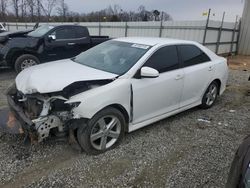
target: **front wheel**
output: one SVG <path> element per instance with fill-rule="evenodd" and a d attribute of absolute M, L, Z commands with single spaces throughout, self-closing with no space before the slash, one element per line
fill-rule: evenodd
<path fill-rule="evenodd" d="M 25 55 L 22 55 L 16 59 L 15 64 L 15 69 L 17 73 L 18 73 L 25 69 L 38 64 L 40 63 L 38 58 L 33 55 L 27 54 L 23 54 Z"/>
<path fill-rule="evenodd" d="M 117 146 L 124 135 L 125 119 L 122 113 L 118 110 L 114 108 L 107 108 L 99 112 L 91 119 L 89 121 L 86 126 L 82 126 L 78 129 L 77 134 L 78 141 L 83 150 L 89 154 L 94 154 L 94 155 L 102 153 Z"/>
<path fill-rule="evenodd" d="M 219 89 L 217 82 L 215 82 L 215 81 L 211 83 L 207 89 L 202 99 L 202 102 L 201 107 L 205 109 L 209 108 L 213 106 L 217 98 Z"/>

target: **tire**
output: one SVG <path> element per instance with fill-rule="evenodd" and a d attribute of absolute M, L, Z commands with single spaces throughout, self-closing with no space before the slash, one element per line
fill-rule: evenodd
<path fill-rule="evenodd" d="M 110 107 L 102 110 L 96 114 L 93 118 L 88 121 L 86 126 L 81 126 L 77 131 L 77 138 L 80 145 L 84 151 L 88 154 L 95 155 L 103 153 L 107 151 L 108 150 L 112 149 L 118 145 L 124 136 L 126 123 L 123 114 L 118 110 L 114 108 Z"/>
<path fill-rule="evenodd" d="M 208 87 L 202 99 L 202 101 L 201 108 L 206 109 L 211 108 L 214 104 L 218 96 L 219 91 L 219 87 L 217 82 L 213 81 Z"/>
<path fill-rule="evenodd" d="M 14 66 L 17 73 L 18 73 L 27 68 L 38 64 L 40 63 L 39 59 L 36 56 L 28 54 L 25 54 L 20 56 L 16 59 Z"/>

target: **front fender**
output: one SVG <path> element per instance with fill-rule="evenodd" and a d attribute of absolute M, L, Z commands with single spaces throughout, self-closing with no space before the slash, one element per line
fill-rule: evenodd
<path fill-rule="evenodd" d="M 11 62 L 13 62 L 12 61 L 16 54 L 20 54 L 27 53 L 36 54 L 38 50 L 38 47 L 39 39 L 23 38 L 14 38 L 10 40 L 4 45 L 4 46 L 1 50 L 2 54 L 4 54 L 4 57 L 6 61 Z"/>
<path fill-rule="evenodd" d="M 131 95 L 130 86 L 128 79 L 118 79 L 113 82 L 109 84 L 90 90 L 87 91 L 77 95 L 70 98 L 66 103 L 81 102 L 81 104 L 77 107 L 73 109 L 73 113 L 74 119 L 84 118 L 91 119 L 95 114 L 101 110 L 106 107 L 114 104 L 118 104 L 124 107 L 128 114 L 130 114 L 130 99 Z"/>

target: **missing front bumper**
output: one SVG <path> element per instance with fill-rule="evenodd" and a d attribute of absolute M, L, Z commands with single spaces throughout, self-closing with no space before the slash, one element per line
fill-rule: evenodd
<path fill-rule="evenodd" d="M 44 113 L 44 115 L 38 116 L 31 120 L 29 113 L 26 109 L 26 105 L 22 103 L 22 98 L 19 98 L 18 92 L 16 89 L 15 85 L 11 86 L 6 93 L 9 106 L 10 107 L 0 110 L 0 131 L 12 134 L 22 134 L 24 133 L 27 138 L 30 138 L 31 143 L 35 143 L 40 142 L 49 137 L 50 135 L 58 137 L 63 137 L 69 135 L 69 139 L 70 143 L 77 143 L 76 139 L 73 139 L 74 134 L 70 135 L 69 133 L 69 129 L 68 125 L 72 123 L 70 117 L 71 119 L 71 114 L 66 111 L 56 112 L 50 114 Z M 43 100 L 43 109 L 48 106 L 49 100 Z M 72 130 L 75 126 L 71 125 Z"/>

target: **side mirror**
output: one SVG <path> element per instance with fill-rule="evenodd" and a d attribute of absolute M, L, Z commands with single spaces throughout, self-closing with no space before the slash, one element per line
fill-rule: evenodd
<path fill-rule="evenodd" d="M 50 35 L 49 34 L 48 39 L 49 42 L 54 41 L 56 40 L 56 36 L 54 35 Z"/>
<path fill-rule="evenodd" d="M 159 72 L 155 69 L 148 67 L 142 67 L 141 70 L 141 77 L 144 78 L 155 78 L 159 77 Z"/>

